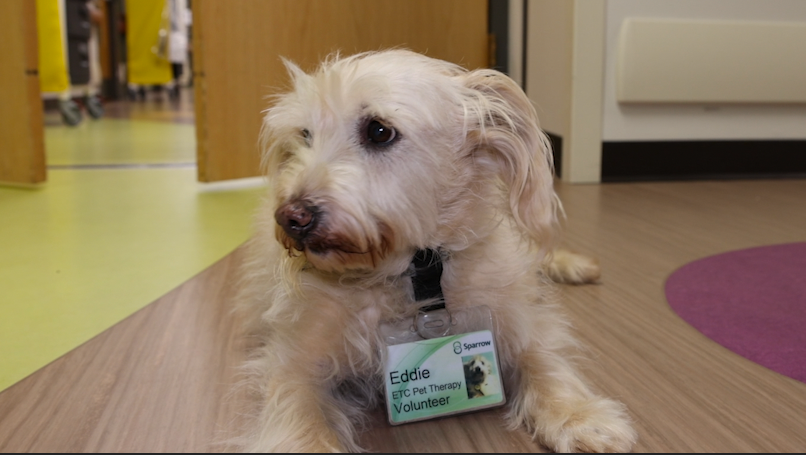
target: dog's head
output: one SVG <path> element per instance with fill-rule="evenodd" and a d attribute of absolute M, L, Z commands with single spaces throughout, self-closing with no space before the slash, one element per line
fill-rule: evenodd
<path fill-rule="evenodd" d="M 479 383 L 483 383 L 492 372 L 492 367 L 486 358 L 481 355 L 476 355 L 464 364 L 465 377 L 468 382 L 476 384 Z"/>
<path fill-rule="evenodd" d="M 416 249 L 440 246 L 473 236 L 481 209 L 511 216 L 525 237 L 546 246 L 554 227 L 556 203 L 552 185 L 553 173 L 548 143 L 538 125 L 534 108 L 514 81 L 494 70 L 467 71 L 458 66 L 404 50 L 360 54 L 347 58 L 331 57 L 316 71 L 308 75 L 292 63 L 285 62 L 293 82 L 293 91 L 279 96 L 263 120 L 264 165 L 273 189 L 277 239 L 293 254 L 302 253 L 309 264 L 322 271 L 375 270 L 386 264 L 406 264 Z"/>

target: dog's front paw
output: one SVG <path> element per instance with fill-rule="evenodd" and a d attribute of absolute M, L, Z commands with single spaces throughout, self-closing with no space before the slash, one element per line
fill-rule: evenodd
<path fill-rule="evenodd" d="M 584 402 L 574 407 L 568 406 L 553 416 L 556 420 L 552 422 L 544 422 L 541 426 L 545 434 L 539 435 L 545 445 L 557 452 L 593 452 L 597 453 L 612 452 L 629 452 L 637 439 L 637 434 L 633 428 L 622 404 L 606 398 L 595 398 Z"/>

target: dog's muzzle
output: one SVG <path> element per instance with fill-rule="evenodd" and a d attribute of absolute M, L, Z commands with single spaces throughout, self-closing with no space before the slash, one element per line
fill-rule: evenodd
<path fill-rule="evenodd" d="M 275 220 L 282 228 L 288 236 L 298 242 L 302 242 L 309 233 L 315 228 L 318 221 L 316 208 L 298 201 L 285 204 L 276 210 L 275 215 Z"/>

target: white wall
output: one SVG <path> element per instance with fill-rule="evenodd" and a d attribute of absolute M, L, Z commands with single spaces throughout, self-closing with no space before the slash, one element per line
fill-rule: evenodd
<path fill-rule="evenodd" d="M 806 21 L 806 0 L 607 0 L 606 11 L 603 117 L 602 140 L 607 141 L 728 139 L 806 139 L 806 104 L 780 105 L 620 105 L 616 100 L 616 53 L 621 25 L 626 17 L 725 20 L 777 21 L 785 22 Z M 803 60 L 806 54 L 792 55 Z"/>

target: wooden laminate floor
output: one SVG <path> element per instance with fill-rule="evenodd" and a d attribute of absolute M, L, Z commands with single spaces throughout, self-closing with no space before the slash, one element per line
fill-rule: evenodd
<path fill-rule="evenodd" d="M 806 180 L 584 185 L 557 185 L 568 216 L 565 244 L 572 249 L 598 256 L 603 269 L 602 285 L 561 288 L 578 333 L 591 349 L 587 373 L 601 391 L 627 403 L 641 437 L 635 451 L 663 452 L 698 451 L 739 452 L 806 451 L 806 384 L 784 377 L 740 357 L 713 342 L 679 319 L 666 304 L 663 288 L 667 275 L 691 260 L 735 249 L 806 240 Z M 239 392 L 232 392 L 246 344 L 236 329 L 238 322 L 229 309 L 241 251 L 237 251 L 144 309 L 0 394 L 0 451 L 228 451 L 225 441 L 236 433 L 249 404 Z M 504 431 L 499 411 L 492 411 L 391 428 L 381 411 L 362 439 L 367 449 L 380 452 L 419 451 L 483 451 L 504 452 L 543 451 L 522 431 Z"/>

